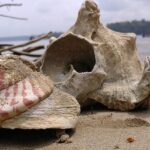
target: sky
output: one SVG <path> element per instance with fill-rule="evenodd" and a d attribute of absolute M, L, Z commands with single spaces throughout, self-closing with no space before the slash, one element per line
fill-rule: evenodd
<path fill-rule="evenodd" d="M 69 30 L 67 29 L 75 23 L 77 16 L 79 8 L 80 10 L 81 4 L 85 1 L 83 0 L 0 0 L 0 4 L 2 4 L 8 2 L 21 3 L 24 5 L 20 7 L 2 8 L 0 8 L 0 14 L 13 15 L 11 16 L 24 17 L 29 19 L 27 21 L 11 20 L 13 19 L 4 18 L 0 17 L 0 37 L 16 36 L 25 35 L 32 35 L 46 33 L 50 31 L 57 31 L 57 32 L 61 31 L 63 32 Z M 98 5 L 99 5 L 101 13 L 101 21 L 105 24 L 113 22 L 132 20 L 139 20 L 143 19 L 150 20 L 150 0 L 95 0 Z"/>

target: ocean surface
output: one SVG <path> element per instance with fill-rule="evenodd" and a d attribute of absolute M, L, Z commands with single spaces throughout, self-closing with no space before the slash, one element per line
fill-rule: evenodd
<path fill-rule="evenodd" d="M 138 52 L 141 59 L 143 61 L 146 56 L 150 56 L 150 37 L 142 38 L 144 37 L 138 36 L 137 35 L 137 40 L 136 40 Z M 36 43 L 31 45 L 32 46 L 41 45 L 45 45 L 45 47 L 48 45 L 49 41 L 47 40 L 43 40 L 41 41 L 40 41 Z M 17 44 L 26 42 L 24 41 L 8 41 L 7 43 L 6 39 L 3 43 L 3 41 L 0 42 L 2 44 L 4 43 L 7 44 L 5 43 L 10 44 Z M 35 54 L 40 54 L 44 53 L 44 50 L 39 50 L 35 52 L 32 53 Z M 24 58 L 31 59 L 36 59 L 34 58 L 26 57 Z M 22 49 L 21 47 L 20 51 Z M 29 46 L 30 48 L 30 45 Z"/>

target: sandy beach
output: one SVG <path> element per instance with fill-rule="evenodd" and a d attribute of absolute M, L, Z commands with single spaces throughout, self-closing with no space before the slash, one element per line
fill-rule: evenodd
<path fill-rule="evenodd" d="M 149 144 L 150 136 L 150 118 L 149 116 L 150 110 L 141 110 L 129 112 L 123 112 L 109 111 L 105 108 L 99 107 L 93 110 L 89 109 L 83 112 L 79 119 L 79 121 L 75 131 L 67 131 L 71 136 L 71 143 L 65 144 L 66 143 L 61 144 L 56 142 L 57 140 L 55 136 L 55 130 L 49 130 L 37 131 L 33 130 L 29 131 L 13 130 L 15 131 L 7 130 L 0 130 L 0 150 L 32 150 L 36 149 L 41 150 L 111 150 L 115 149 L 126 150 L 149 150 L 150 142 Z M 126 140 L 130 137 L 134 138 L 134 142 L 130 143 Z"/>
<path fill-rule="evenodd" d="M 77 126 L 75 131 L 67 131 L 71 136 L 71 143 L 65 144 L 61 144 L 57 143 L 57 140 L 55 134 L 55 130 L 28 130 L 24 131 L 20 130 L 8 130 L 0 129 L 0 150 L 36 150 L 34 149 L 43 150 L 111 150 L 115 149 L 126 150 L 149 150 L 150 142 L 150 110 L 142 110 L 127 112 L 120 112 L 112 111 L 98 105 L 98 107 L 94 108 L 89 108 L 81 113 Z M 149 38 L 142 38 L 138 37 L 137 43 L 142 61 L 146 55 L 149 56 Z M 132 137 L 135 141 L 131 143 L 127 142 L 127 138 Z"/>
<path fill-rule="evenodd" d="M 103 2 L 91 0 L 67 1 L 42 1 L 38 0 L 32 2 L 22 1 L 18 3 L 16 0 L 8 0 L 0 3 L 0 8 L 6 8 L 6 10 L 2 9 L 1 18 L 13 20 L 15 22 L 3 21 L 0 25 L 1 29 L 0 42 L 0 99 L 0 150 L 150 150 L 150 27 L 150 22 L 148 2 L 146 0 L 142 2 L 134 2 L 128 1 L 122 2 L 116 1 L 108 2 Z M 9 7 L 15 7 L 21 7 L 20 11 L 16 9 L 10 11 Z M 61 137 L 66 135 L 67 139 Z M 17 55 L 18 57 L 10 55 Z"/>

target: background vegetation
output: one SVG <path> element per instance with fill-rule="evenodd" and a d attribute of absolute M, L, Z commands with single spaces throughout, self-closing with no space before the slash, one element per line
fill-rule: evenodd
<path fill-rule="evenodd" d="M 139 21 L 135 20 L 130 22 L 129 21 L 123 22 L 111 23 L 107 25 L 109 28 L 119 32 L 133 32 L 137 34 L 138 35 L 142 35 L 143 37 L 148 36 L 150 36 L 150 21 L 147 21 L 143 19 L 144 20 Z"/>

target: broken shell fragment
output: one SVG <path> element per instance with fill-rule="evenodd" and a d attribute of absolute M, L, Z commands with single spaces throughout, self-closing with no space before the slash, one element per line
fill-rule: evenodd
<path fill-rule="evenodd" d="M 41 71 L 48 76 L 53 80 L 56 87 L 75 96 L 81 105 L 84 106 L 88 99 L 93 99 L 93 100 L 101 103 L 111 109 L 122 110 L 130 110 L 143 105 L 143 104 L 147 103 L 149 97 L 150 91 L 150 82 L 149 78 L 150 74 L 149 69 L 150 63 L 149 59 L 146 60 L 145 67 L 143 65 L 140 61 L 137 51 L 136 44 L 136 38 L 135 34 L 131 33 L 121 33 L 113 31 L 104 26 L 99 19 L 100 11 L 97 5 L 94 1 L 90 0 L 86 0 L 83 4 L 78 14 L 77 20 L 74 26 L 73 26 L 65 33 L 57 39 L 51 43 L 44 55 L 42 61 Z"/>
<path fill-rule="evenodd" d="M 65 129 L 70 128 L 74 128 L 77 122 L 78 115 L 80 111 L 79 105 L 74 97 L 55 88 L 54 87 L 52 81 L 47 77 L 36 71 L 33 65 L 30 63 L 17 57 L 13 56 L 14 57 L 0 57 L 0 116 L 0 124 L 2 128 L 9 128 L 13 129 L 17 128 L 24 129 L 39 129 L 56 128 Z"/>

